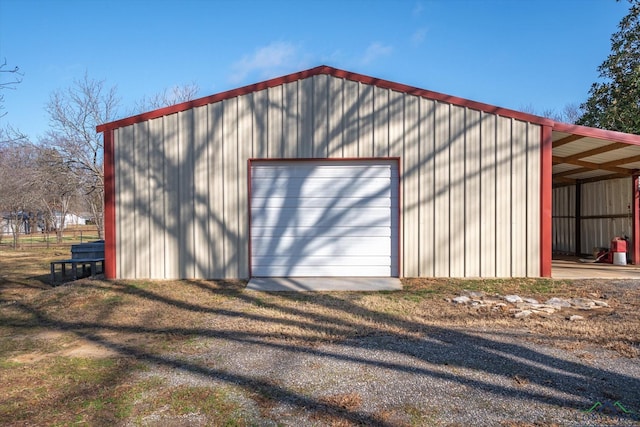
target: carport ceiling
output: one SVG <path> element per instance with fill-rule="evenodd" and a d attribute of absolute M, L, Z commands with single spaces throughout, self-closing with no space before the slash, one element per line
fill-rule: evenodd
<path fill-rule="evenodd" d="M 553 147 L 552 152 L 553 167 L 552 172 L 554 185 L 562 185 L 573 184 L 577 182 L 588 182 L 619 178 L 629 177 L 640 172 L 640 136 L 577 126 L 557 123 L 552 134 Z"/>

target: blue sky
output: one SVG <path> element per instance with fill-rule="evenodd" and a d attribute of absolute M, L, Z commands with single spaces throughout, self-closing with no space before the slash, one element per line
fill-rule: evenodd
<path fill-rule="evenodd" d="M 53 91 L 66 88 L 86 73 L 90 78 L 104 80 L 107 86 L 116 86 L 121 99 L 122 116 L 132 113 L 135 102 L 177 85 L 197 83 L 201 97 L 320 65 L 325 65 L 516 110 L 533 108 L 537 113 L 583 102 L 592 83 L 598 79 L 597 68 L 610 52 L 610 37 L 629 8 L 627 1 L 603 0 L 367 0 L 246 1 L 166 0 L 0 0 L 0 61 L 19 66 L 25 77 L 15 90 L 4 90 L 6 115 L 0 125 L 11 124 L 35 140 L 50 128 L 44 107 Z"/>

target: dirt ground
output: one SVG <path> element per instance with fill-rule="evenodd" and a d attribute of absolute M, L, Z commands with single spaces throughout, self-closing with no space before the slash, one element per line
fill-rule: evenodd
<path fill-rule="evenodd" d="M 419 405 L 405 392 L 427 393 L 420 375 L 403 378 L 410 364 L 412 372 L 424 372 L 428 361 L 433 387 L 439 379 L 465 385 L 468 394 L 484 393 L 473 408 L 488 425 L 569 425 L 566 420 L 585 415 L 593 403 L 602 423 L 624 422 L 634 426 L 640 419 L 640 383 L 635 374 L 615 371 L 637 365 L 640 352 L 640 283 L 630 280 L 556 280 L 538 279 L 482 280 L 405 279 L 402 292 L 264 293 L 245 291 L 243 281 L 112 281 L 85 279 L 57 286 L 49 284 L 48 262 L 61 254 L 54 250 L 0 251 L 0 425 L 86 424 L 93 425 L 297 425 L 449 425 L 464 425 L 468 421 L 452 397 L 437 406 Z M 551 315 L 515 319 L 508 310 L 489 310 L 450 302 L 464 289 L 494 295 L 513 294 L 543 300 L 553 297 L 604 299 L 609 306 L 590 311 L 567 309 Z M 568 371 L 552 386 L 545 373 L 560 369 L 555 363 L 577 371 L 575 375 L 597 376 L 607 372 L 626 388 L 620 391 L 615 384 L 580 385 Z M 398 401 L 380 399 L 374 391 L 385 386 L 395 389 Z M 329 373 L 342 370 L 360 385 L 357 391 Z M 503 404 L 497 416 L 485 411 L 486 399 Z M 483 365 L 474 364 L 472 351 L 489 358 Z M 522 367 L 549 364 L 537 375 Z M 291 377 L 288 365 L 308 374 Z M 520 413 L 515 408 L 528 405 L 539 408 Z M 371 363 L 363 363 L 363 352 L 371 352 Z M 535 353 L 526 363 L 511 361 Z M 572 314 L 579 314 L 584 320 L 568 321 Z M 504 372 L 488 366 L 504 363 Z M 470 349 L 459 360 L 457 350 Z M 567 406 L 571 412 L 557 411 L 558 406 Z M 409 351 L 404 343 L 420 344 Z M 434 340 L 431 347 L 424 347 L 426 339 Z"/>

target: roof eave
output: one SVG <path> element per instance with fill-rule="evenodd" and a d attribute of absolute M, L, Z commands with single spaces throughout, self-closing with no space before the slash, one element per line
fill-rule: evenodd
<path fill-rule="evenodd" d="M 640 145 L 640 135 L 626 133 L 615 131 L 596 128 L 573 124 L 558 122 L 554 122 L 553 127 L 554 131 L 562 132 L 589 138 L 593 138 L 605 140 L 612 142 L 619 142 L 634 145 Z"/>

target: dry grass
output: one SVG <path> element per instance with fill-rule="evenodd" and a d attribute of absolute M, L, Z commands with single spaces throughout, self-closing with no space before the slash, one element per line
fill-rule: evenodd
<path fill-rule="evenodd" d="M 206 350 L 206 341 L 230 336 L 306 347 L 371 335 L 393 335 L 399 339 L 419 337 L 432 330 L 468 328 L 529 331 L 530 339 L 568 349 L 588 348 L 598 346 L 616 351 L 623 357 L 637 358 L 640 341 L 640 297 L 637 291 L 616 287 L 608 282 L 533 280 L 478 280 L 474 281 L 419 279 L 405 280 L 403 291 L 374 293 L 290 293 L 270 294 L 246 291 L 241 281 L 109 281 L 85 279 L 64 286 L 52 287 L 48 285 L 48 264 L 51 259 L 66 255 L 66 250 L 0 251 L 0 382 L 4 391 L 0 401 L 0 424 L 71 424 L 112 425 L 128 420 L 137 422 L 160 412 L 166 416 L 203 415 L 210 425 L 244 425 L 246 421 L 226 389 L 176 386 L 157 380 L 143 379 L 144 361 L 170 354 L 180 357 L 196 357 Z M 607 298 L 611 308 L 579 314 L 589 316 L 585 322 L 570 322 L 565 319 L 567 313 L 517 320 L 505 312 L 491 312 L 453 305 L 445 300 L 458 294 L 461 289 L 543 298 L 557 296 Z M 354 393 L 346 395 L 328 395 L 320 402 L 329 407 L 355 412 L 363 404 L 360 395 Z M 343 425 L 344 421 L 331 411 L 317 416 L 327 425 Z M 274 401 L 267 394 L 259 398 L 254 390 L 249 396 L 266 410 Z M 526 378 L 513 378 L 516 383 L 526 382 Z"/>

